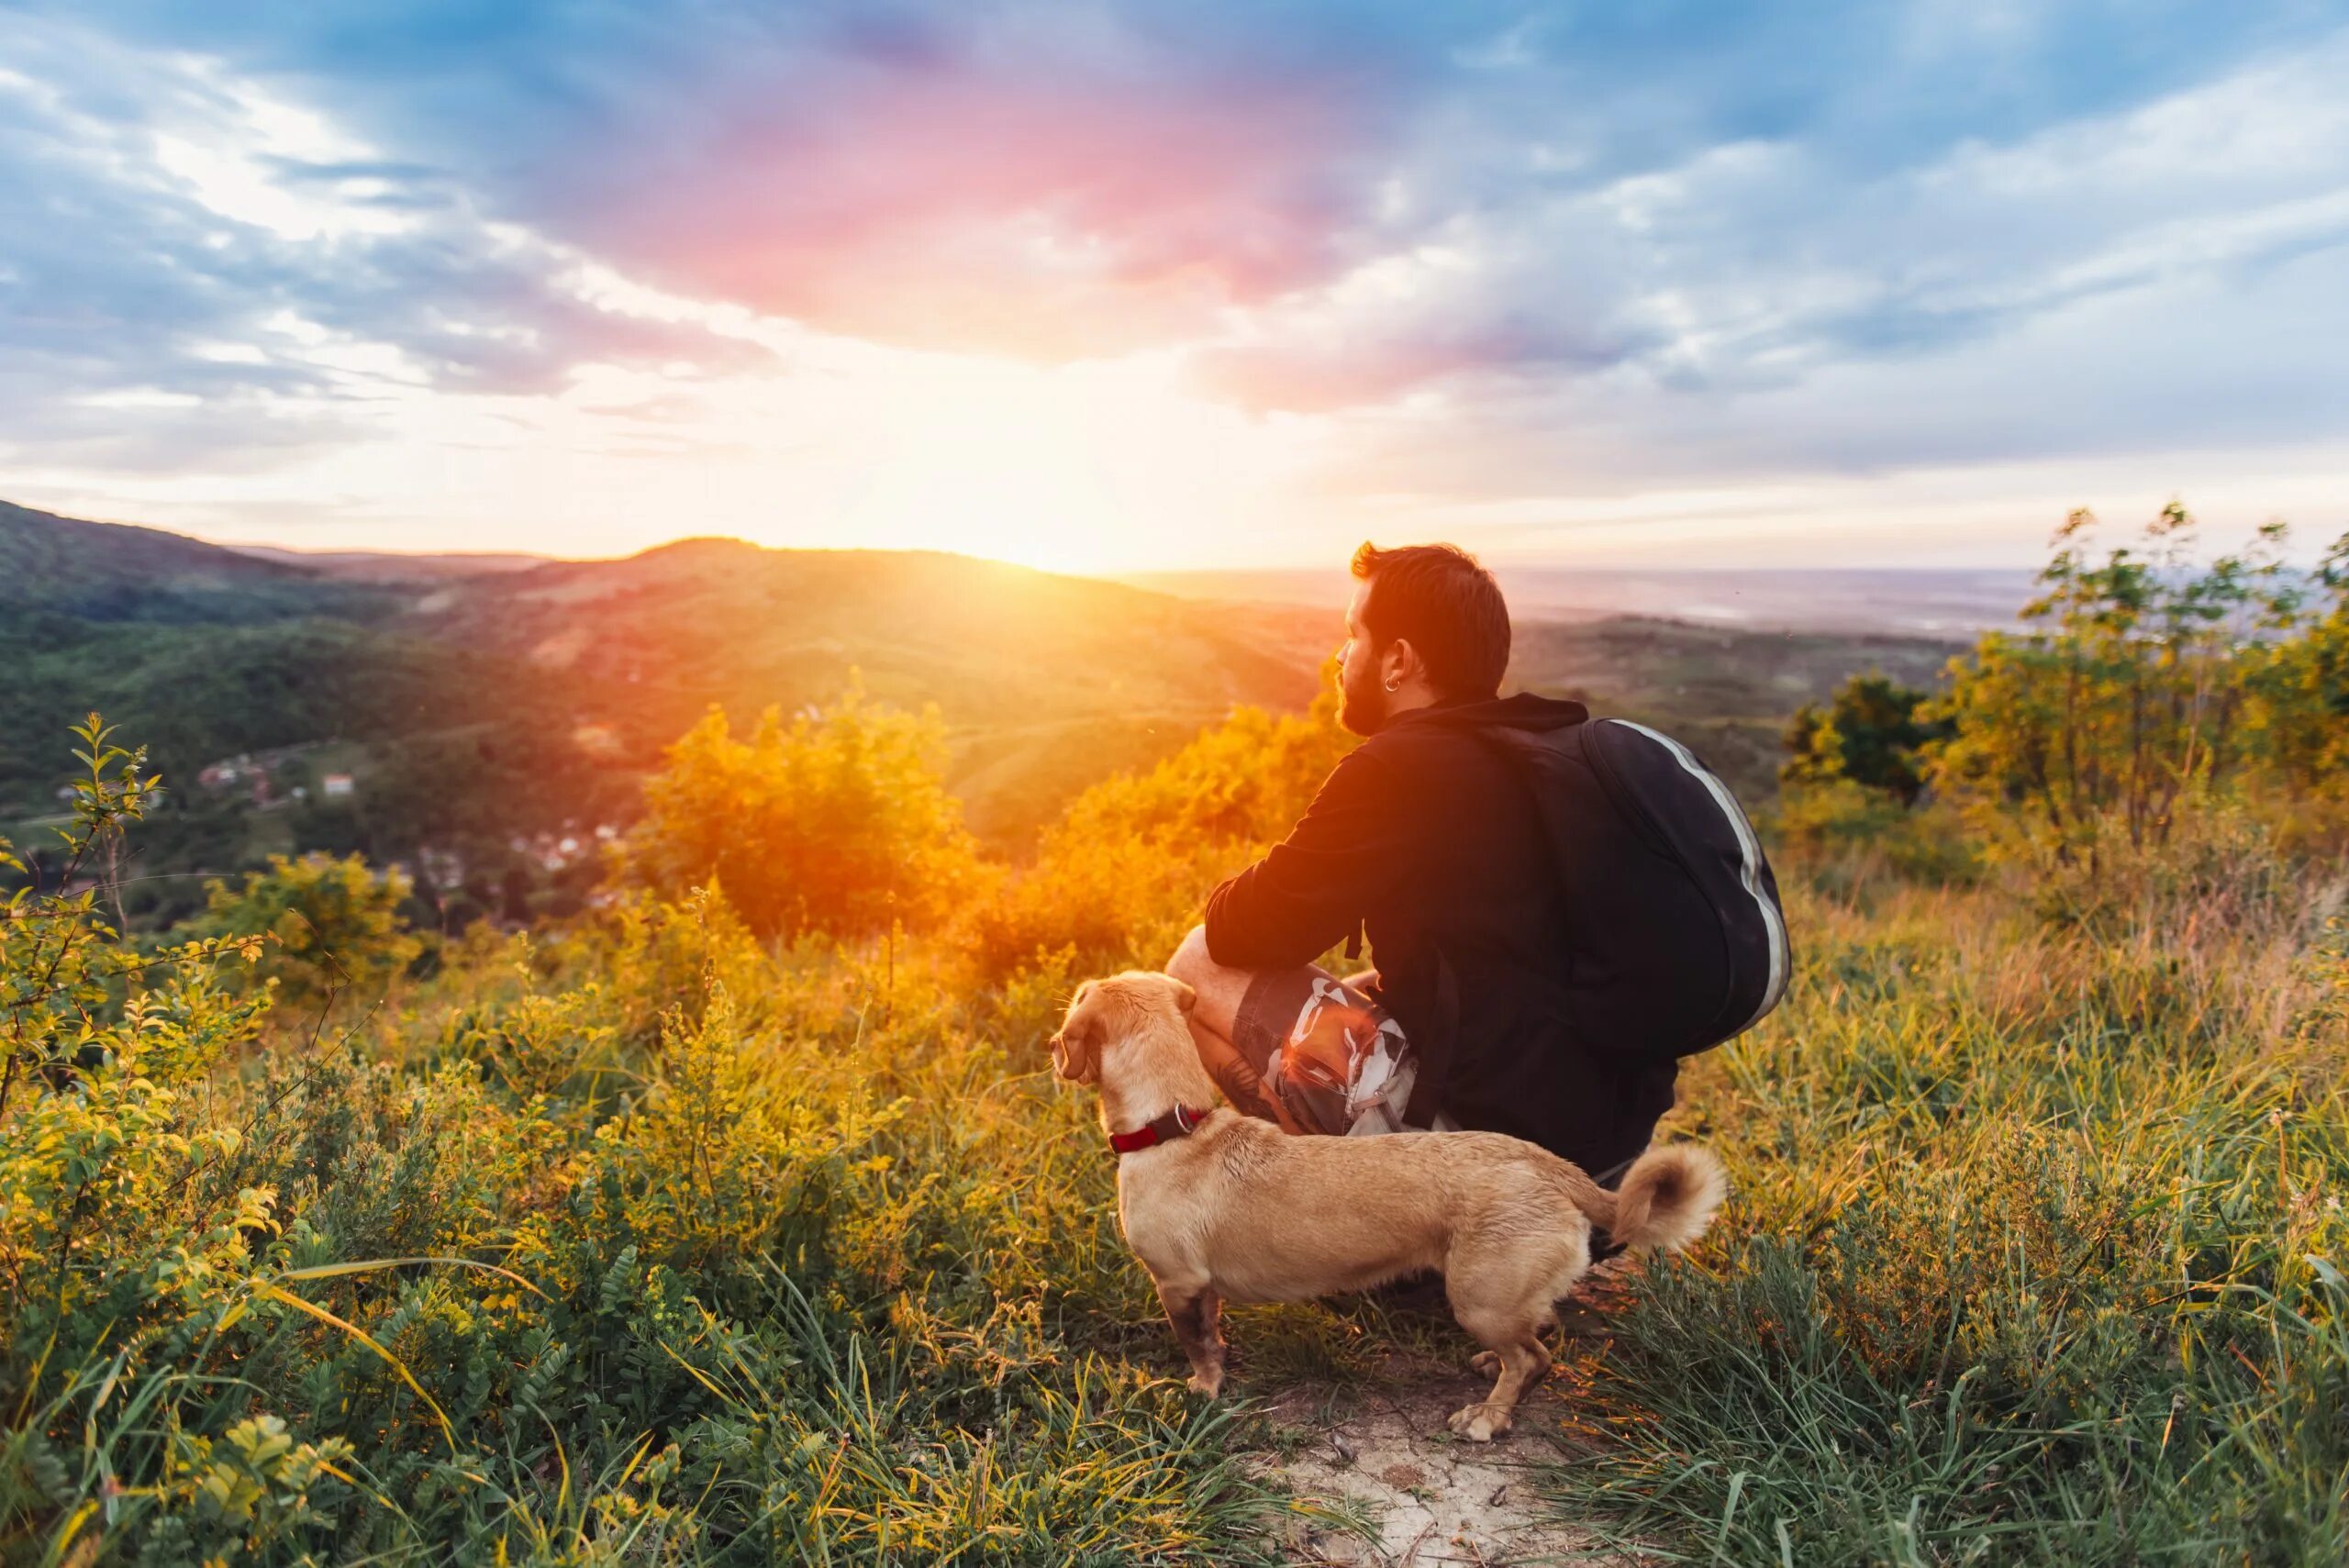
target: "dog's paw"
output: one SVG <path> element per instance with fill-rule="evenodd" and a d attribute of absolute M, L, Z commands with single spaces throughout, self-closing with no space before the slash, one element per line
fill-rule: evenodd
<path fill-rule="evenodd" d="M 1472 1371 L 1487 1376 L 1497 1376 L 1502 1369 L 1502 1362 L 1497 1352 L 1488 1350 L 1481 1351 L 1473 1356 L 1469 1364 Z"/>
<path fill-rule="evenodd" d="M 1481 1403 L 1464 1407 L 1449 1417 L 1448 1427 L 1457 1436 L 1473 1442 L 1487 1442 L 1510 1431 L 1514 1426 L 1511 1414 Z"/>
<path fill-rule="evenodd" d="M 1195 1373 L 1188 1379 L 1187 1387 L 1192 1391 L 1200 1394 L 1212 1400 L 1219 1397 L 1223 1380 L 1223 1373 L 1219 1368 L 1211 1377 L 1202 1373 Z"/>

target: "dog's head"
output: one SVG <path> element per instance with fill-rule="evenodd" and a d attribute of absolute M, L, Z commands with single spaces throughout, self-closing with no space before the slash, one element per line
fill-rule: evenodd
<path fill-rule="evenodd" d="M 1196 993 L 1187 984 L 1158 972 L 1132 971 L 1082 984 L 1072 1001 L 1060 1029 L 1051 1040 L 1055 1071 L 1061 1078 L 1078 1083 L 1100 1083 L 1105 1053 L 1141 1036 L 1155 1033 L 1148 1027 L 1153 1023 L 1172 1024 L 1186 1053 L 1189 1052 L 1188 1034 L 1181 1029 L 1182 1020 L 1196 1003 Z"/>

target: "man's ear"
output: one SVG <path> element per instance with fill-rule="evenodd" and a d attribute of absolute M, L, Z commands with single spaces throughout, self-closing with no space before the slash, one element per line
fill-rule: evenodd
<path fill-rule="evenodd" d="M 1179 1011 L 1187 1015 L 1194 1010 L 1197 1001 L 1197 991 L 1190 984 L 1175 977 L 1167 976 Z"/>

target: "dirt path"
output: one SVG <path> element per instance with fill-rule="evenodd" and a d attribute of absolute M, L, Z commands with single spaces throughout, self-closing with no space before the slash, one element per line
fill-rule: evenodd
<path fill-rule="evenodd" d="M 1553 1377 L 1520 1404 L 1515 1432 L 1490 1445 L 1455 1439 L 1445 1424 L 1451 1413 L 1482 1397 L 1491 1381 L 1458 1364 L 1397 1352 L 1373 1382 L 1348 1387 L 1301 1385 L 1272 1394 L 1263 1405 L 1277 1433 L 1275 1446 L 1258 1462 L 1298 1496 L 1323 1499 L 1366 1517 L 1374 1527 L 1368 1539 L 1335 1520 L 1297 1519 L 1282 1542 L 1297 1564 L 1374 1564 L 1385 1568 L 1431 1568 L 1453 1564 L 1518 1568 L 1537 1564 L 1622 1568 L 1639 1558 L 1599 1544 L 1594 1536 L 1562 1524 L 1538 1493 L 1538 1468 L 1570 1457 L 1561 1440 L 1564 1379 Z M 1581 1303 L 1564 1310 L 1568 1333 L 1603 1331 L 1603 1318 Z"/>
<path fill-rule="evenodd" d="M 1439 1564 L 1598 1563 L 1590 1538 L 1546 1520 L 1530 1467 L 1557 1455 L 1545 1432 L 1556 1429 L 1555 1395 L 1545 1391 L 1526 1401 L 1516 1434 L 1493 1445 L 1470 1444 L 1453 1437 L 1444 1424 L 1449 1414 L 1479 1396 L 1488 1381 L 1463 1372 L 1410 1378 L 1338 1395 L 1296 1389 L 1266 1403 L 1294 1449 L 1264 1462 L 1295 1494 L 1364 1506 L 1376 1529 L 1368 1540 L 1338 1524 L 1299 1519 L 1283 1542 L 1297 1563 L 1392 1564 L 1398 1568 L 1433 1568 Z"/>

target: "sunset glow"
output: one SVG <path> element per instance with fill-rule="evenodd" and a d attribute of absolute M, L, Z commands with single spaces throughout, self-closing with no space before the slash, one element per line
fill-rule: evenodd
<path fill-rule="evenodd" d="M 2319 538 L 2340 523 L 2349 399 L 2328 346 L 2349 336 L 2349 30 L 2301 12 L 2131 29 L 2125 53 L 2102 49 L 2091 16 L 1960 23 L 1942 7 L 1862 8 L 1831 26 L 1596 28 L 1544 12 L 1197 17 L 1008 6 L 755 13 L 680 32 L 651 18 L 422 21 L 343 5 L 283 17 L 33 6 L 0 18 L 0 495 L 56 509 L 300 547 L 619 553 L 695 532 L 785 545 L 918 545 L 1074 570 L 1323 562 L 1364 536 L 1444 535 L 1520 562 L 1984 563 L 2025 561 L 2073 505 L 2129 517 L 2183 495 L 2223 539 L 2284 513 Z M 1929 107 L 1960 92 L 1982 100 L 1957 120 Z"/>

